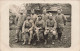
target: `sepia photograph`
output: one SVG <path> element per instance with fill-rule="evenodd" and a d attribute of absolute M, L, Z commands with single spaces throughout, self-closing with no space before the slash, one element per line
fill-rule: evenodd
<path fill-rule="evenodd" d="M 71 20 L 72 16 L 72 8 L 71 4 L 67 3 L 23 3 L 19 4 L 13 4 L 9 5 L 9 46 L 12 48 L 70 48 L 71 46 L 71 28 L 72 24 L 71 26 L 72 20 L 71 22 L 72 18 Z"/>

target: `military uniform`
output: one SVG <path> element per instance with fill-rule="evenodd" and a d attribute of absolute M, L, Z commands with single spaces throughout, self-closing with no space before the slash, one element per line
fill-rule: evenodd
<path fill-rule="evenodd" d="M 58 39 L 61 39 L 61 37 L 63 30 L 65 23 L 66 25 L 66 20 L 67 20 L 65 16 L 63 15 L 65 14 L 57 14 L 55 18 L 57 23 L 57 29 L 58 35 Z"/>
<path fill-rule="evenodd" d="M 45 27 L 47 29 L 55 31 L 53 30 L 55 30 L 57 25 L 56 22 L 55 18 L 52 18 L 52 20 L 48 19 L 46 20 Z M 52 17 L 52 16 L 51 15 L 51 17 Z"/>
<path fill-rule="evenodd" d="M 47 14 L 42 14 L 42 18 L 45 22 L 47 20 L 49 15 L 46 13 Z"/>
<path fill-rule="evenodd" d="M 39 37 L 40 29 L 43 33 L 44 25 L 44 20 L 40 19 L 42 20 L 38 20 L 38 18 L 35 23 L 35 25 L 37 36 L 38 41 L 39 39 Z"/>
<path fill-rule="evenodd" d="M 19 15 L 19 16 L 15 18 L 16 30 L 16 39 L 17 41 L 16 42 L 20 41 L 19 40 L 19 32 L 22 31 L 22 26 L 25 19 L 26 18 L 25 15 Z M 22 35 L 21 36 L 22 38 Z"/>
<path fill-rule="evenodd" d="M 34 25 L 36 20 L 38 16 L 39 15 L 34 14 L 35 15 L 31 15 L 32 19 L 34 21 Z"/>
<path fill-rule="evenodd" d="M 23 36 L 24 44 L 25 44 L 27 36 L 26 38 L 25 34 L 28 33 L 29 33 L 28 38 L 29 36 L 28 40 L 29 38 L 28 44 L 30 44 L 32 37 L 33 31 L 33 27 L 34 25 L 32 20 L 27 21 L 29 20 L 25 20 L 22 28 L 22 33 L 25 35 Z"/>
<path fill-rule="evenodd" d="M 45 30 L 44 34 L 45 40 L 45 45 L 47 42 L 48 35 L 50 32 L 54 35 L 57 35 L 53 32 L 57 30 L 55 30 L 56 28 L 56 22 L 54 18 L 51 19 L 47 19 L 45 25 Z M 54 16 L 49 16 L 52 17 Z"/>

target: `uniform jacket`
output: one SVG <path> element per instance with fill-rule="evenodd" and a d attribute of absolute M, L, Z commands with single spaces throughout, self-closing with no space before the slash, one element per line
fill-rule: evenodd
<path fill-rule="evenodd" d="M 47 14 L 43 15 L 45 14 L 42 14 L 42 18 L 45 22 L 47 20 L 49 15 Z"/>
<path fill-rule="evenodd" d="M 22 32 L 24 32 L 26 30 L 32 30 L 34 26 L 33 21 L 34 20 L 27 21 L 29 20 L 25 20 L 22 27 Z"/>
<path fill-rule="evenodd" d="M 48 27 L 52 27 L 56 29 L 56 25 L 57 26 L 55 18 L 54 18 L 51 20 L 47 19 L 45 24 L 46 28 Z"/>
<path fill-rule="evenodd" d="M 19 16 L 15 18 L 15 24 L 19 27 L 21 27 L 23 24 L 26 18 L 26 16 L 24 15 L 19 15 Z"/>
<path fill-rule="evenodd" d="M 57 14 L 55 18 L 55 19 L 57 23 L 57 28 L 64 28 L 65 23 L 66 25 L 66 20 L 67 20 L 65 16 L 63 15 L 65 14 L 61 14 L 59 15 Z"/>

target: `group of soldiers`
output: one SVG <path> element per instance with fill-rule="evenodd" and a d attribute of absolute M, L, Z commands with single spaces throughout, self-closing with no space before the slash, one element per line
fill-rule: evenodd
<path fill-rule="evenodd" d="M 34 13 L 30 14 L 26 14 L 28 15 L 26 17 L 23 11 L 21 11 L 19 16 L 15 18 L 16 30 L 16 35 L 15 42 L 19 42 L 19 32 L 21 31 L 22 38 L 23 44 L 26 44 L 27 40 L 29 45 L 30 43 L 31 45 L 31 42 L 34 36 L 35 37 L 36 35 L 35 41 L 38 41 L 39 43 L 40 39 L 44 39 L 44 44 L 47 44 L 48 39 L 48 35 L 51 34 L 53 34 L 51 36 L 52 40 L 52 44 L 54 44 L 54 40 L 57 39 L 61 41 L 62 32 L 63 32 L 64 25 L 66 25 L 66 20 L 67 20 L 65 16 L 63 16 L 65 15 L 61 13 L 61 9 L 59 9 L 57 11 L 57 15 L 55 17 L 51 14 L 53 13 L 49 13 L 45 12 L 42 14 L 38 14 L 38 15 Z"/>

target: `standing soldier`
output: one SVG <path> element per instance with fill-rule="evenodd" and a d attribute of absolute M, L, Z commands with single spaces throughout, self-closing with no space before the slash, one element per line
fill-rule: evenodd
<path fill-rule="evenodd" d="M 66 20 L 67 20 L 65 16 L 63 16 L 65 15 L 60 12 L 63 10 L 59 9 L 57 10 L 57 14 L 55 18 L 57 23 L 57 30 L 58 36 L 58 40 L 61 40 L 62 33 L 63 31 L 64 25 L 66 25 Z"/>
<path fill-rule="evenodd" d="M 15 23 L 17 28 L 16 29 L 16 39 L 15 37 L 16 41 L 14 42 L 19 42 L 19 32 L 22 31 L 22 26 L 26 16 L 25 15 L 23 12 L 23 10 L 20 10 L 20 15 L 17 15 L 19 16 L 15 18 Z M 22 38 L 22 35 L 21 36 Z"/>
<path fill-rule="evenodd" d="M 45 43 L 43 44 L 47 44 L 48 34 L 49 36 L 50 32 L 52 33 L 51 40 L 52 40 L 52 44 L 54 44 L 52 37 L 53 37 L 53 35 L 55 40 L 56 32 L 56 22 L 54 18 L 53 20 L 53 16 L 49 16 L 47 20 L 46 21 L 45 26 L 45 30 L 44 35 Z"/>
<path fill-rule="evenodd" d="M 37 14 L 33 13 L 31 15 L 33 22 L 34 20 L 34 25 L 38 16 Z"/>
<path fill-rule="evenodd" d="M 41 15 L 39 15 L 35 23 L 35 25 L 37 36 L 37 41 L 41 40 L 40 39 L 39 37 L 40 33 L 39 35 L 41 29 L 43 33 L 44 31 L 43 32 L 44 26 L 44 20 L 43 20 Z"/>
<path fill-rule="evenodd" d="M 28 16 L 24 22 L 22 29 L 23 37 L 24 43 L 22 44 L 26 44 L 26 37 L 27 39 L 26 34 L 29 33 L 30 37 L 29 35 L 29 39 L 28 44 L 31 44 L 32 34 L 33 36 L 33 30 L 34 24 L 32 20 L 31 19 L 30 15 L 28 15 Z"/>
<path fill-rule="evenodd" d="M 48 14 L 46 10 L 47 9 L 43 9 L 42 19 L 45 21 L 47 20 L 49 15 Z"/>

